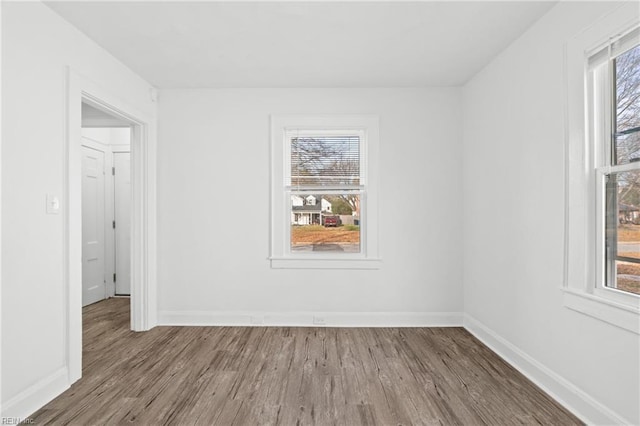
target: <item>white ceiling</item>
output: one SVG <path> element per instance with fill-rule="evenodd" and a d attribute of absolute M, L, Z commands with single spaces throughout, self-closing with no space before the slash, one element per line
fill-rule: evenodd
<path fill-rule="evenodd" d="M 555 4 L 550 2 L 303 2 L 113 2 L 76 1 L 72 2 L 47 2 L 48 6 L 94 40 L 157 88 L 285 87 L 392 87 L 455 86 L 463 84 Z"/>

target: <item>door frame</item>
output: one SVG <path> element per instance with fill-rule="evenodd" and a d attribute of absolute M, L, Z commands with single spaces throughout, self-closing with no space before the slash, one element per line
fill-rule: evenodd
<path fill-rule="evenodd" d="M 66 94 L 64 151 L 63 222 L 63 282 L 65 289 L 65 334 L 66 360 L 71 384 L 82 376 L 82 261 L 81 163 L 82 125 L 81 103 L 86 102 L 132 124 L 131 147 L 131 183 L 132 187 L 131 220 L 131 330 L 145 332 L 157 324 L 156 287 L 156 173 L 156 118 L 141 112 L 124 101 L 120 97 L 67 67 L 66 80 Z"/>
<path fill-rule="evenodd" d="M 112 220 L 116 222 L 116 227 L 108 226 L 110 230 L 112 250 L 111 251 L 111 266 L 115 275 L 117 272 L 118 260 L 118 252 L 117 248 L 119 223 L 116 218 L 116 202 L 117 198 L 116 193 L 116 176 L 118 174 L 118 170 L 115 166 L 115 156 L 118 154 L 129 154 L 131 160 L 131 152 L 130 148 L 118 147 L 111 146 L 110 157 L 110 170 L 116 169 L 116 175 L 111 173 L 109 175 L 110 184 L 109 191 L 110 202 L 109 209 L 112 215 Z M 117 294 L 117 282 L 112 281 L 111 296 L 126 296 L 126 294 Z M 128 294 L 131 295 L 131 287 Z M 112 224 L 110 220 L 108 224 Z"/>

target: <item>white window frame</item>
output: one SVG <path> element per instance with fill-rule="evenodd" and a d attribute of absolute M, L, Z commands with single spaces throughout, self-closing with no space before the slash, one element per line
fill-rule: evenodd
<path fill-rule="evenodd" d="M 565 251 L 564 304 L 567 308 L 580 312 L 640 335 L 640 296 L 605 286 L 605 259 L 604 244 L 605 192 L 604 179 L 606 174 L 634 169 L 638 164 L 611 166 L 609 145 L 612 125 L 612 109 L 611 75 L 608 66 L 594 69 L 593 62 L 602 60 L 603 51 L 640 26 L 637 6 L 632 2 L 623 5 L 568 41 L 565 46 L 566 100 L 565 193 L 566 197 L 565 220 Z M 607 53 L 605 61 L 610 60 Z"/>
<path fill-rule="evenodd" d="M 378 206 L 379 148 L 379 132 L 378 117 L 373 115 L 346 115 L 272 115 L 271 120 L 271 247 L 270 260 L 272 268 L 362 269 L 378 269 L 381 264 L 379 252 L 379 210 Z M 290 243 L 291 217 L 291 195 L 300 195 L 287 181 L 291 170 L 290 157 L 290 138 L 296 136 L 324 136 L 339 135 L 358 135 L 360 139 L 360 167 L 361 181 L 357 191 L 360 196 L 360 253 L 326 252 L 292 252 Z M 345 191 L 337 186 L 321 190 L 322 194 L 341 193 Z"/>
<path fill-rule="evenodd" d="M 607 286 L 606 267 L 605 233 L 606 207 L 605 203 L 606 193 L 606 176 L 613 173 L 619 173 L 631 171 L 640 171 L 640 162 L 615 165 L 612 156 L 612 135 L 615 127 L 613 110 L 615 101 L 615 95 L 612 84 L 615 78 L 613 67 L 613 61 L 608 59 L 608 53 L 606 58 L 587 70 L 587 98 L 589 107 L 587 116 L 591 144 L 594 150 L 593 160 L 595 164 L 596 218 L 596 268 L 593 294 L 622 303 L 633 305 L 640 296 L 628 292 L 624 292 Z M 625 33 L 639 36 L 627 39 L 625 43 L 614 41 L 617 50 L 609 54 L 615 57 L 640 44 L 640 27 L 636 27 L 630 32 Z M 602 47 L 589 55 L 590 60 L 604 51 L 611 51 L 611 42 L 606 46 Z"/>

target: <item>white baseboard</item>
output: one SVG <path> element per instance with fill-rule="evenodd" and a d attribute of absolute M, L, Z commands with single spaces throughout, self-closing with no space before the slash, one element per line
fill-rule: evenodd
<path fill-rule="evenodd" d="M 459 312 L 438 312 L 434 313 L 406 312 L 289 312 L 282 313 L 264 312 L 187 311 L 159 311 L 158 316 L 158 325 L 171 326 L 280 326 L 303 327 L 461 327 L 463 323 L 463 314 Z"/>
<path fill-rule="evenodd" d="M 464 327 L 472 334 L 507 362 L 587 424 L 592 425 L 615 425 L 632 424 L 611 410 L 600 403 L 573 384 L 539 362 L 474 318 L 465 313 L 464 318 Z"/>
<path fill-rule="evenodd" d="M 416 312 L 374 312 L 364 313 L 308 312 L 273 313 L 255 312 L 225 312 L 159 311 L 159 325 L 171 326 L 272 326 L 317 327 L 454 327 L 463 326 L 472 334 L 533 382 L 586 423 L 592 425 L 617 425 L 630 423 L 559 375 L 528 355 L 492 330 L 471 316 L 457 312 L 422 313 Z M 68 371 L 65 366 L 51 374 L 2 404 L 2 418 L 25 419 L 69 388 Z"/>
<path fill-rule="evenodd" d="M 62 367 L 13 397 L 7 401 L 2 403 L 2 411 L 1 415 L 2 419 L 20 419 L 21 421 L 28 418 L 32 414 L 58 396 L 70 387 L 67 367 Z"/>

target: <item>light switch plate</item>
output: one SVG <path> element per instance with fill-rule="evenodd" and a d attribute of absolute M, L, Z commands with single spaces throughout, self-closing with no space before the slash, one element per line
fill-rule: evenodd
<path fill-rule="evenodd" d="M 49 214 L 58 214 L 60 209 L 60 202 L 58 197 L 52 194 L 47 194 L 46 197 L 46 213 Z"/>

